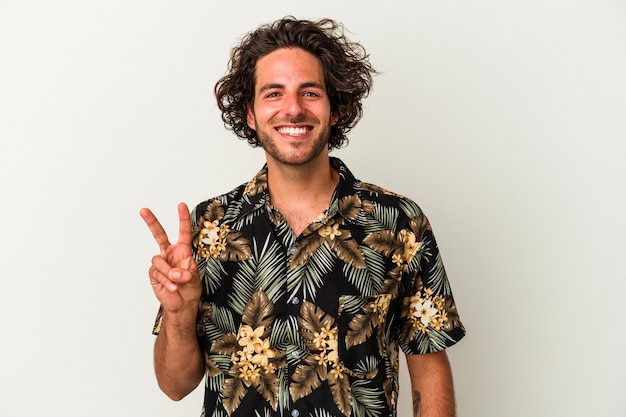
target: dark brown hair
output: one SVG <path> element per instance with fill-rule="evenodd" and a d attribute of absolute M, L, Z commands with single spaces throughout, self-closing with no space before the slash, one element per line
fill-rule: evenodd
<path fill-rule="evenodd" d="M 254 98 L 256 61 L 260 58 L 280 48 L 300 48 L 311 53 L 321 60 L 332 113 L 338 117 L 337 123 L 332 127 L 328 147 L 330 149 L 342 147 L 347 140 L 346 134 L 355 126 L 362 116 L 362 107 L 361 100 L 368 95 L 372 87 L 372 75 L 376 73 L 369 61 L 369 56 L 360 44 L 349 40 L 344 34 L 343 25 L 331 19 L 323 19 L 318 21 L 300 20 L 290 16 L 263 26 L 247 34 L 232 51 L 227 74 L 218 81 L 215 87 L 215 94 L 225 125 L 239 137 L 246 140 L 253 146 L 259 146 L 256 132 L 247 125 L 246 119 L 248 106 L 252 105 Z"/>

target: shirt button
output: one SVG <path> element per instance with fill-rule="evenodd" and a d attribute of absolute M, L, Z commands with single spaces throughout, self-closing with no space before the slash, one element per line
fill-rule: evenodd
<path fill-rule="evenodd" d="M 297 250 L 295 246 L 291 246 L 288 251 L 290 255 L 294 255 L 295 254 Z"/>
<path fill-rule="evenodd" d="M 297 296 L 293 296 L 295 297 L 291 298 L 290 303 L 294 305 L 300 304 L 299 303 L 300 301 L 298 297 Z"/>
<path fill-rule="evenodd" d="M 298 360 L 300 356 L 298 351 L 293 351 L 291 354 L 291 356 L 292 358 Z M 296 411 L 295 409 L 294 411 Z"/>
<path fill-rule="evenodd" d="M 293 409 L 290 414 L 291 414 L 292 417 L 299 417 L 300 413 L 297 409 Z"/>

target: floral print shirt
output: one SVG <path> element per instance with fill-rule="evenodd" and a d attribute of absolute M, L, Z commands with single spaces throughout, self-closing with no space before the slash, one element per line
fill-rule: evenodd
<path fill-rule="evenodd" d="M 395 416 L 398 391 L 399 349 L 410 355 L 440 351 L 458 342 L 465 334 L 429 222 L 414 202 L 376 186 L 357 181 L 340 159 L 331 158 L 331 163 L 341 176 L 328 209 L 296 237 L 280 213 L 269 203 L 266 166 L 251 181 L 226 194 L 199 204 L 192 214 L 194 251 L 203 287 L 197 330 L 205 361 L 205 396 L 202 417 L 264 417 L 277 416 L 310 417 L 352 416 L 359 417 Z M 161 320 L 158 316 L 154 331 L 158 332 Z"/>

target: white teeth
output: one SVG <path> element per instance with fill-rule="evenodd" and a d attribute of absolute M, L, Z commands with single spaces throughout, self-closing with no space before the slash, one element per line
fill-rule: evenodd
<path fill-rule="evenodd" d="M 304 127 L 281 127 L 278 129 L 279 133 L 284 134 L 291 136 L 300 136 L 306 134 L 308 128 Z"/>

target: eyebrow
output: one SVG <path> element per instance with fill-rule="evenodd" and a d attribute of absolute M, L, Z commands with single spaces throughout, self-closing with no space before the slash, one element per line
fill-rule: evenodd
<path fill-rule="evenodd" d="M 321 83 L 312 81 L 311 82 L 307 82 L 300 84 L 299 88 L 301 89 L 310 88 L 317 88 L 321 90 L 325 91 L 324 87 Z M 262 92 L 273 89 L 280 89 L 285 88 L 284 84 L 275 83 L 272 83 L 264 85 L 260 88 L 259 92 Z"/>

